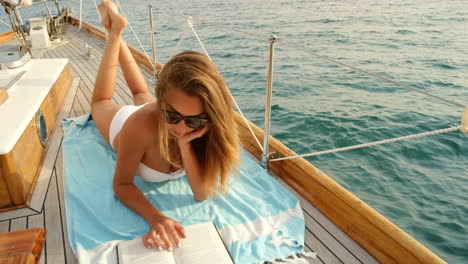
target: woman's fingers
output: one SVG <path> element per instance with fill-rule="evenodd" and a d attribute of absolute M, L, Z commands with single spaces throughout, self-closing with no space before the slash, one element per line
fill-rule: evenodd
<path fill-rule="evenodd" d="M 156 232 L 152 229 L 146 234 L 146 235 L 142 237 L 142 241 L 144 246 L 147 248 L 153 248 L 161 250 L 162 248 L 158 240 L 158 237 Z"/>
<path fill-rule="evenodd" d="M 181 245 L 179 238 L 179 236 L 173 226 L 172 227 L 168 227 L 166 230 L 168 234 L 169 233 L 172 237 L 173 242 L 174 240 L 174 247 L 180 247 Z"/>
<path fill-rule="evenodd" d="M 170 251 L 174 249 L 181 246 L 180 238 L 186 238 L 185 231 L 183 227 L 178 222 L 164 216 L 164 217 L 155 218 L 153 223 L 151 223 L 152 228 L 143 238 L 143 243 L 145 247 L 157 248 L 161 249 L 164 248 Z"/>
<path fill-rule="evenodd" d="M 180 237 L 185 238 L 186 238 L 185 230 L 183 226 L 179 224 L 175 224 L 177 225 L 174 225 L 174 229 L 176 230 Z"/>
<path fill-rule="evenodd" d="M 166 249 L 168 249 L 170 252 L 172 249 L 171 244 L 169 240 L 167 233 L 166 235 L 166 230 L 164 226 L 160 225 L 159 225 L 157 229 L 159 236 L 163 242 Z"/>
<path fill-rule="evenodd" d="M 202 128 L 194 130 L 182 136 L 177 138 L 179 145 L 182 145 L 192 141 L 193 140 L 201 137 L 208 131 L 209 127 L 208 123 L 206 123 Z"/>
<path fill-rule="evenodd" d="M 149 238 L 151 243 L 153 244 L 154 248 L 159 249 L 157 250 L 162 250 L 162 247 L 159 241 L 158 236 L 155 230 L 152 229 L 151 232 L 151 237 Z"/>
<path fill-rule="evenodd" d="M 144 236 L 143 235 L 142 240 L 144 247 L 149 248 L 153 248 L 153 245 L 148 237 L 149 236 Z"/>

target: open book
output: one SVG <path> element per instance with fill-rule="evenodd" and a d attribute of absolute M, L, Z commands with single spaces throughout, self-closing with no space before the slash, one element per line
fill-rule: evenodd
<path fill-rule="evenodd" d="M 162 251 L 152 248 L 151 249 L 145 248 L 140 237 L 127 241 L 120 242 L 117 247 L 118 253 L 119 264 L 146 264 L 148 263 L 155 264 L 223 264 L 234 263 L 228 252 L 226 247 L 223 242 L 215 225 L 211 221 L 206 223 L 196 224 L 185 227 L 186 238 L 180 238 L 182 246 L 179 248 L 176 247 L 171 253 L 164 248 Z"/>

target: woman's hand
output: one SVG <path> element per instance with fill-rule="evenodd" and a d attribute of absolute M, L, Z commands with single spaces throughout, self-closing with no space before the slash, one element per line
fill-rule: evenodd
<path fill-rule="evenodd" d="M 205 123 L 204 127 L 192 131 L 178 138 L 177 138 L 179 146 L 180 147 L 185 145 L 190 142 L 194 139 L 201 137 L 208 131 L 208 123 Z"/>
<path fill-rule="evenodd" d="M 143 243 L 146 248 L 156 248 L 160 250 L 163 248 L 167 248 L 170 252 L 175 246 L 180 247 L 181 245 L 179 237 L 186 238 L 185 232 L 183 226 L 176 221 L 172 219 L 165 216 L 158 216 L 150 223 L 151 229 L 147 234 L 142 237 Z M 170 240 L 171 240 L 175 243 L 172 247 Z"/>
<path fill-rule="evenodd" d="M 126 18 L 119 14 L 118 13 L 118 9 L 117 5 L 109 0 L 102 0 L 101 4 L 99 4 L 98 9 L 101 16 L 101 22 L 103 26 L 109 33 L 114 34 L 120 35 L 126 26 L 128 22 Z"/>

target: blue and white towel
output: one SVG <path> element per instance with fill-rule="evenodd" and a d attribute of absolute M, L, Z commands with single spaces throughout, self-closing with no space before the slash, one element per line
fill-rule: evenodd
<path fill-rule="evenodd" d="M 229 193 L 226 197 L 221 196 L 201 202 L 195 201 L 186 177 L 158 183 L 147 182 L 136 176 L 135 183 L 153 205 L 169 217 L 179 222 L 184 226 L 209 221 L 215 223 L 235 263 L 260 263 L 284 258 L 293 255 L 295 260 L 304 260 L 295 257 L 298 252 L 304 255 L 304 219 L 298 199 L 263 170 L 246 152 L 242 150 L 242 162 L 239 180 L 231 176 Z M 116 263 L 115 248 L 118 241 L 131 239 L 145 234 L 149 229 L 149 225 L 138 215 L 124 205 L 115 197 L 112 187 L 112 181 L 115 168 L 116 154 L 102 137 L 88 114 L 83 116 L 63 121 L 64 138 L 63 143 L 65 203 L 70 244 L 80 263 Z"/>

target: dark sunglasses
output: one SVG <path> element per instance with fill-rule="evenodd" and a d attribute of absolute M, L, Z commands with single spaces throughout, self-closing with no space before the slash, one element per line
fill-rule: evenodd
<path fill-rule="evenodd" d="M 187 117 L 183 116 L 178 113 L 165 110 L 164 109 L 166 116 L 166 121 L 170 124 L 176 124 L 180 122 L 182 120 L 184 120 L 187 127 L 194 129 L 198 129 L 203 127 L 208 120 L 207 118 L 193 117 Z"/>

